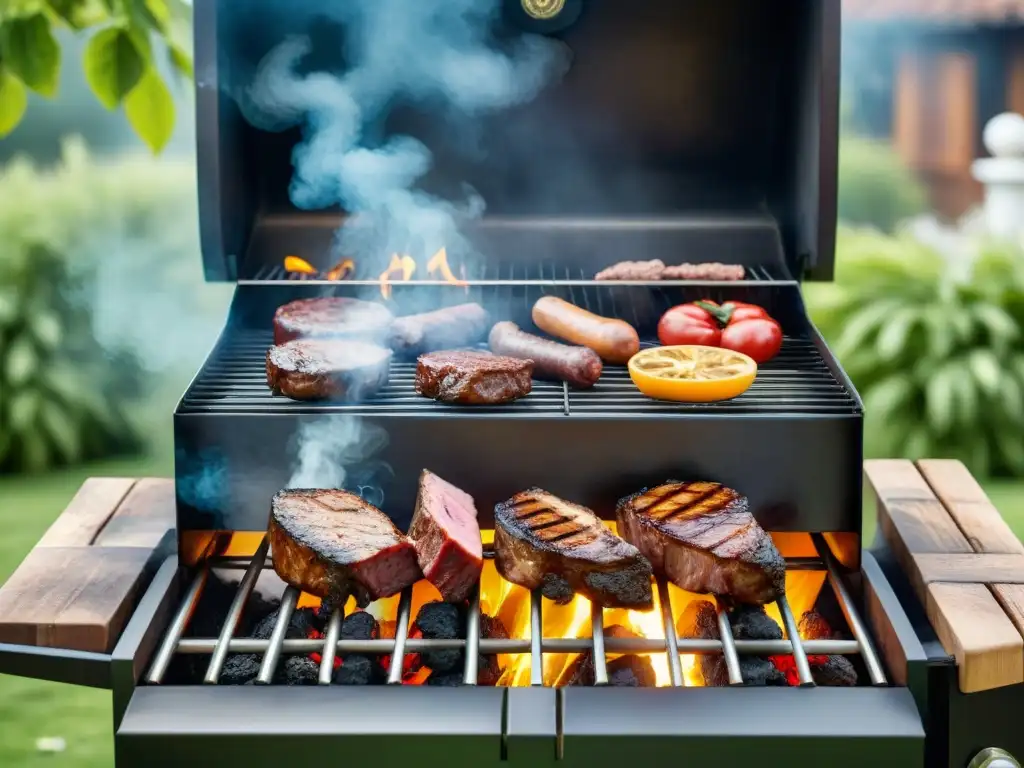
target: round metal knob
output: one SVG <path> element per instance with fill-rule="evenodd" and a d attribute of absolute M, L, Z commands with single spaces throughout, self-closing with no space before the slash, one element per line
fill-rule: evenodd
<path fill-rule="evenodd" d="M 1009 753 L 1004 750 L 997 748 L 992 747 L 981 750 L 969 763 L 968 768 L 1021 768 L 1021 764 Z"/>

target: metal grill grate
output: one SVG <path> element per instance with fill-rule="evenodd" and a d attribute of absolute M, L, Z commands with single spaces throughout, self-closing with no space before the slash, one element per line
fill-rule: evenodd
<path fill-rule="evenodd" d="M 775 641 L 734 641 L 726 612 L 718 611 L 720 640 L 679 638 L 676 632 L 669 589 L 665 580 L 657 580 L 664 638 L 605 638 L 603 609 L 592 604 L 592 637 L 575 639 L 542 637 L 542 599 L 539 589 L 531 593 L 530 639 L 492 639 L 480 637 L 480 603 L 477 591 L 471 599 L 465 639 L 431 640 L 409 637 L 412 589 L 405 589 L 399 600 L 396 634 L 393 639 L 339 640 L 342 610 L 331 613 L 324 639 L 284 639 L 300 594 L 294 587 L 285 588 L 275 627 L 269 640 L 233 637 L 262 569 L 270 567 L 268 538 L 264 538 L 252 560 L 224 559 L 210 561 L 196 574 L 158 650 L 146 681 L 160 685 L 175 654 L 211 654 L 203 682 L 216 685 L 228 653 L 258 654 L 263 657 L 256 682 L 270 684 L 282 654 L 320 653 L 319 684 L 330 685 L 335 655 L 353 653 L 391 655 L 388 684 L 401 684 L 404 654 L 451 649 L 464 650 L 464 684 L 476 685 L 480 654 L 531 654 L 531 686 L 543 686 L 543 654 L 593 652 L 596 685 L 608 684 L 606 653 L 667 653 L 672 687 L 684 686 L 680 654 L 723 654 L 731 685 L 742 685 L 739 655 L 793 655 L 801 686 L 815 686 L 806 655 L 861 655 L 872 685 L 887 685 L 884 670 L 840 574 L 839 567 L 822 536 L 814 534 L 814 542 L 820 559 L 787 560 L 787 569 L 825 570 L 854 640 L 801 640 L 792 610 L 784 597 L 777 604 L 785 626 L 786 639 Z M 246 568 L 218 638 L 186 638 L 182 637 L 198 603 L 212 568 Z"/>

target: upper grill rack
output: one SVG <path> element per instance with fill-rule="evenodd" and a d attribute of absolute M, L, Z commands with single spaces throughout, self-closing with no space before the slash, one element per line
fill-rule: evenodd
<path fill-rule="evenodd" d="M 812 535 L 820 559 L 787 560 L 787 569 L 824 570 L 855 640 L 801 640 L 793 612 L 784 596 L 777 602 L 785 627 L 786 639 L 778 641 L 734 641 L 727 613 L 718 611 L 720 640 L 680 638 L 676 633 L 669 589 L 664 579 L 657 579 L 664 638 L 617 638 L 604 636 L 604 612 L 596 603 L 591 605 L 592 637 L 575 639 L 542 637 L 542 598 L 539 589 L 531 592 L 530 633 L 529 639 L 492 639 L 480 637 L 481 612 L 478 590 L 471 596 L 465 639 L 431 640 L 409 637 L 413 589 L 404 589 L 399 602 L 395 638 L 371 640 L 339 640 L 343 609 L 337 609 L 330 615 L 324 639 L 284 639 L 301 592 L 290 586 L 284 590 L 276 623 L 269 640 L 233 637 L 262 569 L 269 567 L 269 540 L 265 537 L 251 560 L 227 558 L 207 562 L 195 576 L 162 641 L 145 681 L 160 685 L 175 654 L 212 654 L 203 681 L 216 685 L 228 653 L 260 654 L 262 658 L 257 683 L 271 684 L 282 654 L 320 653 L 319 685 L 330 685 L 336 654 L 354 653 L 391 655 L 388 684 L 401 684 L 404 654 L 451 649 L 464 650 L 464 685 L 476 685 L 481 654 L 530 654 L 531 686 L 543 686 L 543 654 L 593 651 L 596 685 L 608 684 L 606 653 L 667 654 L 671 686 L 684 686 L 680 654 L 723 653 L 730 685 L 743 685 L 739 655 L 793 655 L 801 687 L 815 686 L 806 655 L 861 655 L 872 685 L 888 685 L 882 665 L 842 578 L 838 564 L 821 535 Z M 182 638 L 210 575 L 212 568 L 245 569 L 218 638 Z"/>

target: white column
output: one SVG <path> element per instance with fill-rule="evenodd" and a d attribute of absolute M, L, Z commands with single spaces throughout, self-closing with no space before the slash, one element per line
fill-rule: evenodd
<path fill-rule="evenodd" d="M 1024 116 L 1014 113 L 1003 113 L 990 120 L 984 129 L 983 140 L 992 157 L 979 159 L 972 166 L 972 175 L 985 187 L 984 216 L 988 231 L 998 238 L 1015 239 L 1024 236 Z"/>

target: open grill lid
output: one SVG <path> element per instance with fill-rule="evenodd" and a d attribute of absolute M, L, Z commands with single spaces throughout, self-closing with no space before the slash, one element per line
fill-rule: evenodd
<path fill-rule="evenodd" d="M 591 224 L 594 272 L 618 259 L 668 258 L 672 263 L 717 260 L 751 264 L 774 262 L 797 278 L 830 280 L 833 272 L 838 126 L 840 0 L 633 0 L 567 0 L 554 20 L 537 21 L 524 12 L 525 5 L 558 6 L 561 0 L 501 0 L 505 6 L 495 33 L 499 41 L 530 31 L 560 38 L 573 53 L 567 74 L 528 103 L 481 117 L 453 120 L 408 104 L 392 111 L 368 140 L 403 134 L 421 139 L 433 152 L 433 167 L 418 186 L 443 196 L 461 198 L 467 183 L 487 202 L 485 220 L 543 222 L 540 229 Z M 301 70 L 344 73 L 343 28 L 338 18 L 342 0 L 254 0 L 241 6 L 231 0 L 195 0 L 200 223 L 205 274 L 208 280 L 252 279 L 293 252 L 325 270 L 336 257 L 330 250 L 343 214 L 339 209 L 301 210 L 289 202 L 293 152 L 303 138 L 299 127 L 273 133 L 253 127 L 243 116 L 236 99 L 248 90 L 261 59 L 290 35 L 309 37 L 312 51 L 300 64 Z M 608 227 L 642 228 L 700 231 L 696 239 L 674 240 L 669 252 L 644 246 L 613 253 L 597 232 Z M 762 231 L 772 254 L 733 247 L 738 231 Z M 482 244 L 483 258 L 499 258 Z"/>

